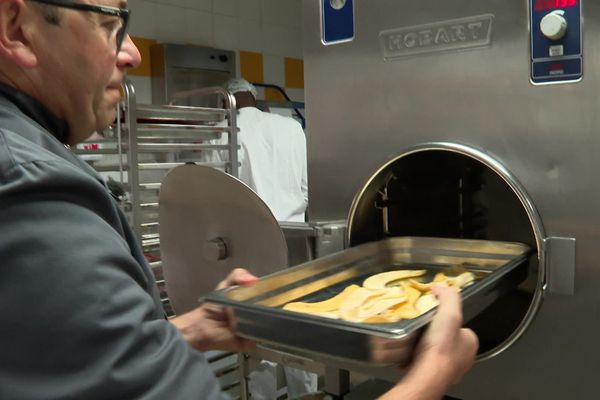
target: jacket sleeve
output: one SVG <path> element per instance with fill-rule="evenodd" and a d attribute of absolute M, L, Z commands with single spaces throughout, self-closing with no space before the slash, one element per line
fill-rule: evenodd
<path fill-rule="evenodd" d="M 173 325 L 166 320 L 156 317 L 156 306 L 148 288 L 152 284 L 143 268 L 132 256 L 129 246 L 118 230 L 101 184 L 76 167 L 61 161 L 17 163 L 10 168 L 0 168 L 0 311 L 2 318 L 0 329 L 0 399 L 218 399 L 225 398 L 203 355 L 190 348 Z"/>
<path fill-rule="evenodd" d="M 302 162 L 301 166 L 302 170 L 301 181 L 301 189 L 305 203 L 306 203 L 308 207 L 308 189 L 307 166 L 307 148 L 306 137 L 304 131 L 300 128 L 300 143 L 299 147 L 302 154 L 301 155 Z"/>

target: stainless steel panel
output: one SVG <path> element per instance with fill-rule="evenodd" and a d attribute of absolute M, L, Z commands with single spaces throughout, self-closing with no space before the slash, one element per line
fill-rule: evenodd
<path fill-rule="evenodd" d="M 156 44 L 151 47 L 152 79 L 152 95 L 154 104 L 168 104 L 174 94 L 181 91 L 212 86 L 221 86 L 230 78 L 235 76 L 236 60 L 235 52 L 227 50 L 175 44 Z M 190 106 L 211 107 L 220 107 L 218 97 L 209 98 L 201 96 L 186 98 L 182 104 Z"/>
<path fill-rule="evenodd" d="M 600 48 L 596 40 L 600 35 L 600 2 L 582 0 L 584 17 L 584 78 L 580 83 L 540 86 L 529 84 L 530 52 L 527 0 L 421 0 L 355 0 L 356 37 L 353 42 L 327 46 L 320 44 L 318 1 L 303 0 L 305 87 L 310 193 L 310 221 L 346 218 L 352 199 L 363 184 L 380 166 L 419 143 L 452 142 L 482 149 L 510 171 L 526 190 L 538 212 L 547 236 L 577 238 L 577 251 L 572 279 L 576 290 L 573 296 L 547 294 L 543 304 L 524 335 L 511 347 L 492 359 L 479 363 L 450 394 L 465 399 L 534 399 L 593 398 L 598 394 L 595 382 L 600 369 L 596 359 L 600 320 L 595 317 L 600 299 L 600 269 L 597 262 L 597 239 L 600 234 L 599 185 L 595 184 L 600 162 L 597 154 L 600 144 L 598 111 L 600 107 Z M 485 47 L 403 57 L 385 62 L 377 40 L 381 31 L 487 14 L 493 15 L 491 42 Z"/>

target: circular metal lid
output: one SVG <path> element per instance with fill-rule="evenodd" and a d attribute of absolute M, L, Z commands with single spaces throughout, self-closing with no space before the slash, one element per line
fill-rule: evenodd
<path fill-rule="evenodd" d="M 248 187 L 240 181 L 225 173 L 209 167 L 190 164 L 178 167 L 170 171 L 162 182 L 159 201 L 159 228 L 162 265 L 171 304 L 177 315 L 198 307 L 198 299 L 212 290 L 234 268 L 241 267 L 260 277 L 287 267 L 287 248 L 284 235 L 278 223 L 265 203 Z"/>

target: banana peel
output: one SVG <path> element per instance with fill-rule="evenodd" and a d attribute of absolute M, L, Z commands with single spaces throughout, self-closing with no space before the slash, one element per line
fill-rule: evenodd
<path fill-rule="evenodd" d="M 425 274 L 427 270 L 401 270 L 399 271 L 390 271 L 374 275 L 365 280 L 362 287 L 357 285 L 350 285 L 337 295 L 327 300 L 312 303 L 304 302 L 294 302 L 286 304 L 283 308 L 285 310 L 311 314 L 324 317 L 364 323 L 391 323 L 406 319 L 413 319 L 427 312 L 439 304 L 436 297 L 431 292 L 432 285 L 441 285 L 453 287 L 459 290 L 475 281 L 475 275 L 469 271 L 450 277 L 441 272 L 436 274 L 431 282 L 424 283 L 414 279 Z"/>
<path fill-rule="evenodd" d="M 343 303 L 353 293 L 361 287 L 357 285 L 350 285 L 337 295 L 329 299 L 319 302 L 310 303 L 306 302 L 294 302 L 284 305 L 283 309 L 291 311 L 300 312 L 318 315 L 320 313 L 336 313 L 337 316 Z M 332 315 L 326 314 L 320 316 L 327 316 L 332 317 Z"/>
<path fill-rule="evenodd" d="M 342 319 L 354 322 L 361 322 L 377 315 L 394 306 L 407 300 L 404 296 L 404 289 L 397 287 L 374 290 L 363 287 L 356 290 L 353 295 L 344 302 L 340 310 L 340 315 Z"/>
<path fill-rule="evenodd" d="M 426 270 L 398 270 L 394 271 L 390 271 L 377 274 L 373 275 L 366 279 L 363 283 L 363 287 L 369 289 L 375 290 L 393 286 L 398 285 L 402 281 L 406 279 L 421 276 L 426 274 Z"/>
<path fill-rule="evenodd" d="M 459 275 L 454 277 L 450 277 L 440 272 L 436 274 L 432 282 L 428 283 L 422 283 L 415 279 L 409 279 L 408 282 L 411 286 L 420 291 L 425 293 L 431 291 L 432 286 L 437 285 L 454 287 L 458 289 L 461 289 L 471 283 L 475 280 L 475 275 L 471 272 L 465 272 Z"/>

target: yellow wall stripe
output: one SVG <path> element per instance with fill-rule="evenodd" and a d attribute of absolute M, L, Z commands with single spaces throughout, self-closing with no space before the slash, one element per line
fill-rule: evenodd
<path fill-rule="evenodd" d="M 285 88 L 299 88 L 304 89 L 303 59 L 287 58 L 286 56 L 284 59 L 285 83 Z"/>
<path fill-rule="evenodd" d="M 270 88 L 265 88 L 264 93 L 264 100 L 269 101 L 286 101 L 284 97 L 278 90 Z"/>
<path fill-rule="evenodd" d="M 240 71 L 241 77 L 245 79 L 250 82 L 259 83 L 264 83 L 264 74 L 263 55 L 260 53 L 244 51 L 239 51 L 240 63 Z"/>
<path fill-rule="evenodd" d="M 130 69 L 128 72 L 129 75 L 138 76 L 145 76 L 149 77 L 152 76 L 151 66 L 150 51 L 151 46 L 158 42 L 155 40 L 136 37 L 132 37 L 133 42 L 139 50 L 141 54 L 142 60 L 140 65 L 136 68 Z"/>

